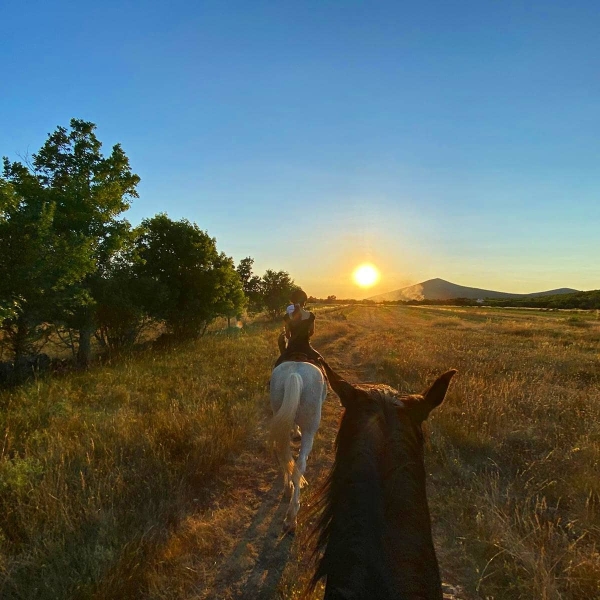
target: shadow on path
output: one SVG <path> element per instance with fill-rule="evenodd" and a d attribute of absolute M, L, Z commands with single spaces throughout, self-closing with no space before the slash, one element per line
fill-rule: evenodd
<path fill-rule="evenodd" d="M 282 478 L 278 477 L 264 496 L 261 504 L 252 521 L 228 556 L 223 562 L 219 571 L 216 588 L 230 587 L 231 597 L 241 600 L 270 600 L 274 598 L 280 580 L 290 555 L 294 537 L 289 534 L 284 534 L 282 526 L 288 505 L 288 499 L 282 495 L 283 485 Z"/>

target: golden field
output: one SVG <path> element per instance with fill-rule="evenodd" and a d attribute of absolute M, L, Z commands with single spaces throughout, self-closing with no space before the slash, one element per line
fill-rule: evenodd
<path fill-rule="evenodd" d="M 212 335 L 178 348 L 141 352 L 86 373 L 36 381 L 0 396 L 0 597 L 13 599 L 120 598 L 297 598 L 306 580 L 305 523 L 295 541 L 279 537 L 280 493 L 275 469 L 262 434 L 269 411 L 265 386 L 276 352 L 278 324 L 256 323 L 235 335 Z M 430 418 L 426 453 L 431 511 L 439 560 L 445 580 L 463 589 L 461 597 L 489 599 L 589 600 L 600 596 L 600 323 L 595 313 L 547 312 L 478 308 L 349 306 L 318 310 L 314 346 L 352 381 L 379 381 L 406 391 L 421 391 L 437 375 L 451 367 L 459 370 L 444 404 Z M 331 462 L 340 406 L 331 392 L 306 475 L 311 485 L 301 499 L 305 505 Z"/>

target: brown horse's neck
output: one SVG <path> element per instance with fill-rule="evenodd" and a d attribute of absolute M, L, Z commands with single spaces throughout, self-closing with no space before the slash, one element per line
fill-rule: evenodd
<path fill-rule="evenodd" d="M 338 457 L 330 482 L 329 497 L 329 522 L 327 526 L 327 547 L 317 573 L 318 577 L 327 576 L 325 600 L 343 599 L 370 600 L 374 598 L 440 600 L 442 596 L 438 567 L 432 541 L 430 521 L 425 492 L 425 476 L 418 439 L 411 440 L 419 447 L 399 448 L 372 428 L 365 440 L 351 435 L 365 429 L 362 423 L 357 431 L 344 436 L 343 425 L 338 438 Z M 407 452 L 403 457 L 394 453 Z"/>
<path fill-rule="evenodd" d="M 332 516 L 329 539 L 320 570 L 327 578 L 325 599 L 342 598 L 375 598 L 374 589 L 388 589 L 390 593 L 393 589 L 393 582 L 382 558 L 385 554 L 382 535 L 383 523 L 383 506 L 373 499 L 379 494 L 379 483 L 367 477 L 363 478 L 359 469 L 356 481 L 338 490 L 341 498 L 338 508 Z"/>

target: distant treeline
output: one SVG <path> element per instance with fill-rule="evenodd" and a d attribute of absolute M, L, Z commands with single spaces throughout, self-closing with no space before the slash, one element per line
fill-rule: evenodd
<path fill-rule="evenodd" d="M 108 352 L 132 345 L 147 325 L 160 323 L 175 339 L 201 336 L 213 319 L 238 317 L 244 310 L 269 312 L 272 316 L 283 310 L 295 285 L 287 272 L 268 270 L 262 278 L 252 273 L 253 258 L 247 257 L 236 266 L 231 258 L 217 250 L 216 241 L 194 223 L 185 220 L 173 221 L 165 214 L 158 214 L 134 227 L 122 216 L 137 195 L 139 176 L 132 172 L 128 158 L 118 143 L 107 157 L 102 154 L 93 123 L 72 118 L 69 128 L 57 127 L 38 152 L 15 163 L 4 157 L 0 186 L 0 349 L 12 359 L 0 365 L 9 374 L 23 366 L 27 370 L 48 340 L 62 340 L 82 367 L 90 363 L 93 338 Z"/>
<path fill-rule="evenodd" d="M 485 301 L 485 304 L 493 306 L 508 307 L 540 308 L 557 309 L 600 309 L 600 290 L 593 290 L 546 296 L 506 299 L 490 299 Z"/>
<path fill-rule="evenodd" d="M 320 304 L 372 304 L 391 305 L 460 306 L 480 306 L 513 307 L 555 309 L 600 309 L 600 290 L 588 291 L 554 295 L 522 298 L 518 297 L 497 299 L 487 298 L 480 300 L 465 298 L 442 299 L 405 300 L 385 301 L 376 303 L 372 300 L 337 299 L 334 295 L 323 299 L 311 297 L 310 301 Z"/>

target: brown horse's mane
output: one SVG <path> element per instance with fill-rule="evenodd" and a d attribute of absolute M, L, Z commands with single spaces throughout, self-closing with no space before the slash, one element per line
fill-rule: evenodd
<path fill-rule="evenodd" d="M 336 452 L 333 468 L 317 495 L 311 512 L 317 521 L 311 537 L 314 544 L 313 559 L 317 567 L 309 589 L 313 589 L 322 577 L 331 578 L 352 568 L 342 557 L 350 550 L 359 570 L 364 567 L 365 574 L 354 573 L 355 580 L 364 577 L 377 578 L 380 587 L 388 585 L 390 590 L 394 589 L 393 576 L 387 563 L 384 539 L 390 500 L 387 496 L 392 492 L 396 496 L 391 500 L 394 506 L 410 506 L 410 510 L 424 511 L 423 520 L 430 521 L 426 502 L 415 502 L 420 488 L 424 490 L 425 474 L 422 467 L 423 435 L 420 422 L 414 425 L 410 418 L 410 406 L 421 397 L 400 394 L 388 386 L 376 384 L 362 384 L 354 387 L 366 397 L 358 408 L 345 410 L 335 442 Z M 399 426 L 399 412 L 404 414 L 402 432 Z M 362 583 L 356 580 L 353 587 L 360 588 Z"/>

